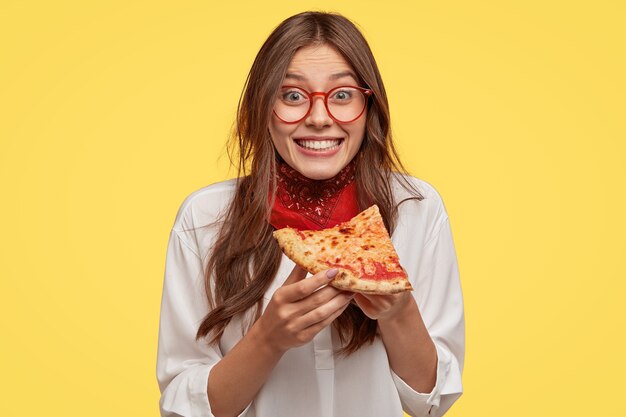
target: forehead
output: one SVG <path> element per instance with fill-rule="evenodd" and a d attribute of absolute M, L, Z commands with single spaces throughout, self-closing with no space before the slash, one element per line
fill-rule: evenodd
<path fill-rule="evenodd" d="M 349 73 L 352 78 L 355 78 L 354 72 L 351 65 L 347 62 L 343 56 L 332 47 L 325 44 L 303 47 L 297 51 L 289 65 L 287 71 L 287 76 L 299 76 L 307 79 L 322 78 L 328 78 L 335 74 L 342 74 Z"/>

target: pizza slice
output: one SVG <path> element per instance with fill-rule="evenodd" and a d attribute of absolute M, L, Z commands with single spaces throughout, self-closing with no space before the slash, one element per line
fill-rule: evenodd
<path fill-rule="evenodd" d="M 348 221 L 327 229 L 316 231 L 306 230 L 302 231 L 288 227 L 275 231 L 273 234 L 284 253 L 297 264 L 312 274 L 328 269 L 335 268 L 340 272 L 330 283 L 333 287 L 343 290 L 368 294 L 392 294 L 413 289 L 404 270 L 399 263 L 399 259 L 380 215 L 378 207 L 374 205 Z"/>

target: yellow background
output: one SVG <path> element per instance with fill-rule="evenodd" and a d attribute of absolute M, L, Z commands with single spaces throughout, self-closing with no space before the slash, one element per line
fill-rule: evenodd
<path fill-rule="evenodd" d="M 626 160 L 624 6 L 620 1 L 411 2 L 337 1 L 208 2 L 64 1 L 2 1 L 0 7 L 0 153 L 2 239 L 0 245 L 1 416 L 157 416 L 159 394 L 155 374 L 158 320 L 166 243 L 178 207 L 189 193 L 203 186 L 232 176 L 223 146 L 248 69 L 263 40 L 282 19 L 306 9 L 337 10 L 358 22 L 371 44 L 389 92 L 395 136 L 410 172 L 432 183 L 442 194 L 451 218 L 466 305 L 467 345 L 463 395 L 448 416 L 626 416 L 623 396 L 625 373 L 625 196 Z"/>

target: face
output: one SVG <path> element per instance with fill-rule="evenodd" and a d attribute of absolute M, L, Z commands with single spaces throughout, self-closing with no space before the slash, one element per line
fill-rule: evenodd
<path fill-rule="evenodd" d="M 323 98 L 317 96 L 313 99 L 308 116 L 298 123 L 290 124 L 283 122 L 272 113 L 269 129 L 276 150 L 287 164 L 305 176 L 315 180 L 322 180 L 332 178 L 352 160 L 360 148 L 365 132 L 366 111 L 356 120 L 349 123 L 339 123 L 332 119 L 326 109 Z M 340 54 L 330 46 L 322 44 L 302 48 L 296 52 L 288 68 L 283 84 L 298 87 L 310 92 L 326 92 L 337 86 L 358 86 L 356 76 L 352 68 Z"/>

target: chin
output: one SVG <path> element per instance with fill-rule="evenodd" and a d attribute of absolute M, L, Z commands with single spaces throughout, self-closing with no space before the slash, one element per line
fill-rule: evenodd
<path fill-rule="evenodd" d="M 296 170 L 306 177 L 313 180 L 326 180 L 331 178 L 335 176 L 340 172 L 343 167 L 334 167 L 336 168 L 328 167 L 312 167 L 295 167 Z"/>

